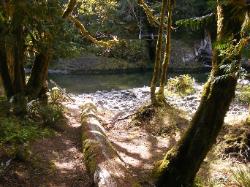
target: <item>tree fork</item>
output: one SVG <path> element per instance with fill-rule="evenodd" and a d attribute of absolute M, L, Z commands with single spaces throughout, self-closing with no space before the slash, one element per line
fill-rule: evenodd
<path fill-rule="evenodd" d="M 168 14 L 167 31 L 166 44 L 166 48 L 164 58 L 162 65 L 162 69 L 161 73 L 160 84 L 158 95 L 158 100 L 161 102 L 165 102 L 164 87 L 166 83 L 167 77 L 167 69 L 170 62 L 171 50 L 171 34 L 172 16 L 172 5 L 173 7 L 171 0 L 168 0 Z"/>
<path fill-rule="evenodd" d="M 167 0 L 162 0 L 161 16 L 160 21 L 160 25 L 158 33 L 158 37 L 156 47 L 156 53 L 154 69 L 153 76 L 151 82 L 151 88 L 150 86 L 151 92 L 151 101 L 153 105 L 157 105 L 157 100 L 155 92 L 156 90 L 156 86 L 160 71 L 160 63 L 161 59 L 162 45 L 163 42 L 162 42 L 164 27 L 164 18 L 167 6 Z"/>

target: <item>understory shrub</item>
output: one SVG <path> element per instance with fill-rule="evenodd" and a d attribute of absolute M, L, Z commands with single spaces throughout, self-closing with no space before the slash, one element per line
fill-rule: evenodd
<path fill-rule="evenodd" d="M 62 104 L 61 103 L 65 98 L 63 94 L 59 88 L 53 87 L 48 94 L 49 96 L 49 103 L 45 105 L 36 100 L 31 101 L 28 105 L 28 112 L 32 119 L 36 119 L 34 120 L 39 121 L 43 124 L 42 125 L 48 126 L 53 128 L 59 120 L 64 118 L 63 114 L 64 110 L 64 108 Z"/>
<path fill-rule="evenodd" d="M 63 92 L 62 91 L 62 90 L 57 87 L 53 87 L 53 88 L 49 90 L 49 102 L 52 104 L 57 105 L 61 104 L 59 103 L 63 101 L 66 99 Z"/>
<path fill-rule="evenodd" d="M 169 79 L 167 85 L 167 91 L 169 91 L 176 94 L 183 96 L 189 95 L 194 93 L 195 91 L 194 84 L 194 80 L 191 76 L 186 74 L 187 75 L 182 75 L 174 77 Z"/>
<path fill-rule="evenodd" d="M 30 120 L 26 119 L 21 120 L 14 117 L 7 117 L 9 118 L 4 118 L 0 119 L 0 147 L 5 144 L 11 145 L 15 145 L 22 144 L 26 143 L 37 138 L 44 137 L 48 136 L 52 134 L 51 130 L 47 128 L 43 128 L 36 123 Z"/>
<path fill-rule="evenodd" d="M 46 105 L 39 107 L 39 112 L 40 116 L 43 121 L 43 124 L 46 126 L 54 127 L 59 120 L 63 118 L 63 106 L 60 104 L 49 104 L 47 105 Z"/>

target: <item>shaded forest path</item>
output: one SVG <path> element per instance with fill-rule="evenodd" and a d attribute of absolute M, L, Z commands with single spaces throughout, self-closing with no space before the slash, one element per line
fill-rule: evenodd
<path fill-rule="evenodd" d="M 65 115 L 65 119 L 63 127 L 57 131 L 55 136 L 39 140 L 32 143 L 30 148 L 31 152 L 30 156 L 22 161 L 12 161 L 9 167 L 7 172 L 0 181 L 0 186 L 8 186 L 13 187 L 17 186 L 32 187 L 46 186 L 50 187 L 54 186 L 67 187 L 87 187 L 91 186 L 91 181 L 88 175 L 83 159 L 81 140 L 81 127 L 79 122 L 79 118 L 76 118 L 76 116 L 72 116 L 75 112 L 68 111 Z"/>
<path fill-rule="evenodd" d="M 138 125 L 131 124 L 131 113 L 134 113 L 138 107 L 142 106 L 145 101 L 141 101 L 141 103 L 137 106 L 133 101 L 129 103 L 137 108 L 131 107 L 129 111 L 127 108 L 120 110 L 120 108 L 117 108 L 117 110 L 113 110 L 110 108 L 105 107 L 101 101 L 95 98 L 92 98 L 86 95 L 86 97 L 73 97 L 74 102 L 65 102 L 64 104 L 76 119 L 79 119 L 81 109 L 82 110 L 88 110 L 84 106 L 89 104 L 97 106 L 97 111 L 95 115 L 101 125 L 105 130 L 105 136 L 115 150 L 119 156 L 124 165 L 128 170 L 137 180 L 141 185 L 145 187 L 149 187 L 154 186 L 151 176 L 152 170 L 156 162 L 163 158 L 165 153 L 172 145 L 176 143 L 176 139 L 179 139 L 180 134 L 171 134 L 165 137 L 153 135 L 151 131 L 143 125 Z M 105 146 L 101 148 L 105 151 L 109 150 L 109 148 Z M 113 103 L 113 107 L 118 107 L 117 103 Z M 131 94 L 126 92 L 125 95 Z"/>
<path fill-rule="evenodd" d="M 134 124 L 131 117 L 140 107 L 146 104 L 149 98 L 149 88 L 143 88 L 119 91 L 103 92 L 97 92 L 93 94 L 69 95 L 74 99 L 71 101 L 67 101 L 63 103 L 66 108 L 65 115 L 65 119 L 57 126 L 58 130 L 55 136 L 38 140 L 32 143 L 30 148 L 31 152 L 30 156 L 19 161 L 13 160 L 9 166 L 4 176 L 0 176 L 0 185 L 13 187 L 18 186 L 25 186 L 37 187 L 43 186 L 78 187 L 91 187 L 93 179 L 89 177 L 89 174 L 85 166 L 82 151 L 82 141 L 81 136 L 82 130 L 80 121 L 81 109 L 84 103 L 92 102 L 98 109 L 98 117 L 100 117 L 102 125 L 105 129 L 107 137 L 132 175 L 137 178 L 141 185 L 145 187 L 153 186 L 150 176 L 152 169 L 157 161 L 163 158 L 165 152 L 179 140 L 188 124 L 186 119 L 171 120 L 170 115 L 164 111 L 162 115 L 151 123 L 147 123 L 147 121 L 143 121 L 139 124 Z M 193 103 L 193 96 L 188 96 L 185 101 L 187 103 Z M 245 113 L 240 107 L 242 115 L 248 114 L 247 108 Z M 174 122 L 177 129 L 170 126 Z M 234 117 L 232 111 L 229 116 Z M 173 99 L 172 103 L 177 102 Z M 177 115 L 181 114 L 174 111 Z"/>

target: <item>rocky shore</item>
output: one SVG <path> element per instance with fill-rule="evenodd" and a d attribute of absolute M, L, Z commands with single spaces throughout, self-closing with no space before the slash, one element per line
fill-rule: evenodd
<path fill-rule="evenodd" d="M 114 114 L 119 116 L 119 118 L 123 118 L 134 113 L 142 106 L 148 103 L 150 99 L 150 87 L 143 87 L 141 88 L 136 88 L 125 90 L 113 90 L 109 92 L 107 91 L 98 91 L 94 93 L 75 95 L 70 94 L 74 101 L 73 105 L 78 106 L 85 102 L 92 102 L 98 107 L 114 112 Z M 175 107 L 185 111 L 192 116 L 197 109 L 199 105 L 201 97 L 202 85 L 196 83 L 195 88 L 196 92 L 194 94 L 183 97 L 175 95 L 167 96 L 166 101 L 171 105 Z M 224 122 L 245 118 L 248 114 L 248 105 L 240 103 L 236 101 L 233 101 L 227 114 Z"/>

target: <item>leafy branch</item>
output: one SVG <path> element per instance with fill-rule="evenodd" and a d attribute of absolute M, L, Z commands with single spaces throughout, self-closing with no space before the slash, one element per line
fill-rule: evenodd
<path fill-rule="evenodd" d="M 201 28 L 202 27 L 206 26 L 210 23 L 215 20 L 215 14 L 213 13 L 211 13 L 200 17 L 196 17 L 187 19 L 184 19 L 176 21 L 176 25 L 178 26 L 182 26 L 193 29 L 193 30 L 197 30 Z"/>

